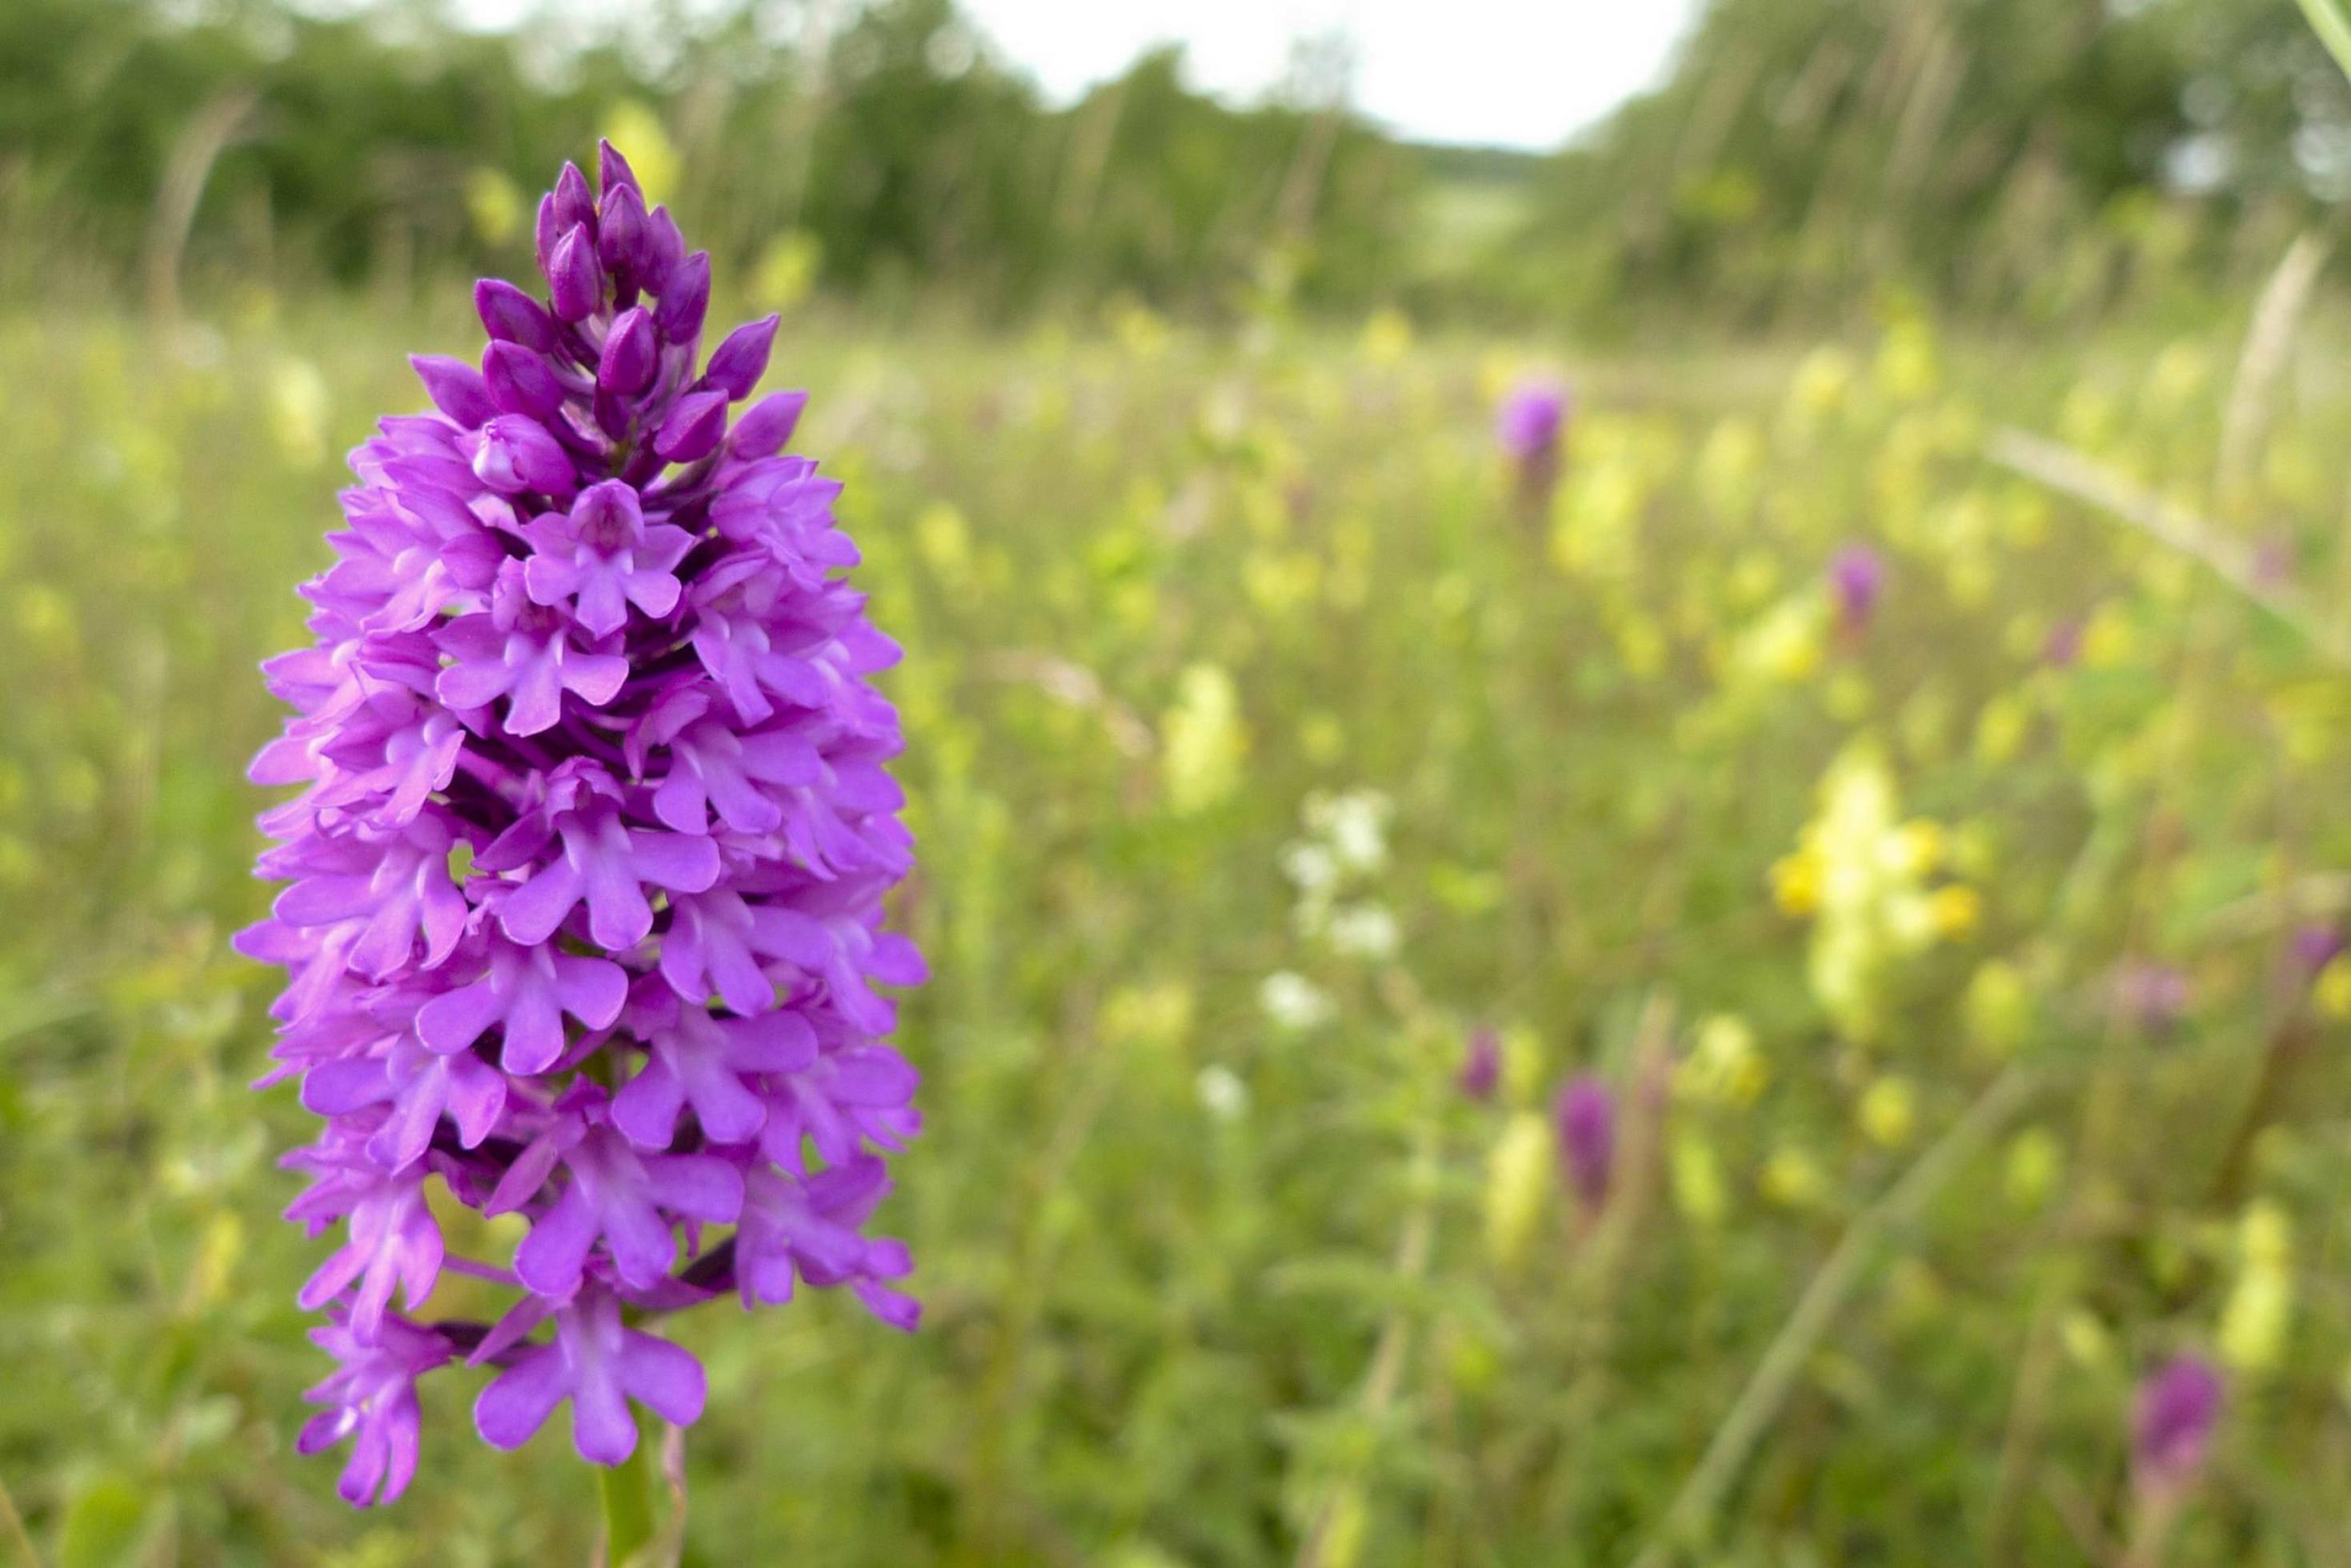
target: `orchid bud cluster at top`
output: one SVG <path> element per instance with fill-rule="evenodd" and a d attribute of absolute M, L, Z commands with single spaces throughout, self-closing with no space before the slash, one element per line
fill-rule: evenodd
<path fill-rule="evenodd" d="M 608 144 L 596 194 L 569 164 L 538 213 L 544 297 L 486 279 L 475 297 L 489 341 L 478 366 L 435 357 L 413 361 L 437 412 L 390 419 L 355 453 L 332 567 L 303 587 L 317 643 L 266 665 L 272 690 L 299 711 L 251 774 L 303 793 L 265 815 L 260 876 L 291 883 L 239 950 L 288 968 L 275 1055 L 324 1128 L 286 1162 L 312 1181 L 287 1215 L 340 1242 L 299 1295 L 330 1320 L 312 1335 L 340 1365 L 309 1397 L 325 1407 L 301 1434 L 304 1452 L 355 1438 L 341 1492 L 355 1504 L 399 1495 L 416 1463 L 419 1376 L 462 1363 L 489 1369 L 474 1417 L 486 1441 L 516 1448 L 568 1399 L 577 1449 L 590 1461 L 619 1463 L 637 1440 L 632 1400 L 679 1424 L 699 1417 L 705 1378 L 691 1355 L 636 1326 L 655 1314 L 733 1292 L 747 1306 L 785 1303 L 799 1285 L 847 1285 L 885 1323 L 913 1327 L 906 1249 L 863 1228 L 889 1185 L 883 1157 L 916 1131 L 915 1073 L 888 1044 L 894 1008 L 873 989 L 923 978 L 914 946 L 883 929 L 884 895 L 912 864 L 887 762 L 902 745 L 897 717 L 867 679 L 897 657 L 840 575 L 859 558 L 831 516 L 837 486 L 784 448 L 804 397 L 782 392 L 737 410 L 764 373 L 777 319 L 743 326 L 701 357 L 711 270 Z M 436 1177 L 458 1205 L 528 1222 L 511 1257 L 463 1258 L 447 1250 L 426 1189 Z M 424 1321 L 418 1313 L 445 1269 L 513 1287 L 517 1298 L 496 1323 Z"/>

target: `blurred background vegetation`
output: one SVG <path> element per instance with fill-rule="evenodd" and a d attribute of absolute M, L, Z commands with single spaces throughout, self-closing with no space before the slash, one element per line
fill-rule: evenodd
<path fill-rule="evenodd" d="M 604 130 L 657 124 L 673 155 L 674 202 L 722 265 L 786 295 L 812 285 L 871 306 L 952 298 L 988 318 L 1130 295 L 1155 307 L 1231 314 L 1272 300 L 1352 310 L 1396 302 L 1425 315 L 1607 327 L 1641 310 L 1769 326 L 1831 319 L 1862 290 L 1900 286 L 1983 317 L 2073 322 L 2186 290 L 2251 286 L 2287 241 L 2351 190 L 2351 94 L 2293 7 L 2272 0 L 1721 0 L 1706 7 L 1667 80 L 1556 156 L 1409 144 L 1349 110 L 1350 51 L 1343 36 L 1301 40 L 1286 81 L 1260 105 L 1236 108 L 1186 87 L 1180 47 L 1159 49 L 1068 107 L 1052 107 L 945 0 L 747 0 L 716 7 L 662 0 L 621 24 L 549 23 L 514 34 L 465 29 L 448 0 L 383 0 L 319 15 L 272 0 L 13 0 L 0 22 L 0 212 L 14 264 L 110 286 L 176 257 L 208 277 L 418 288 L 425 279 L 507 259 L 548 170 Z"/>
<path fill-rule="evenodd" d="M 592 1561 L 596 1485 L 558 1431 L 509 1456 L 473 1438 L 462 1388 L 428 1386 L 424 1469 L 396 1508 L 354 1515 L 289 1441 L 320 1366 L 291 1297 L 320 1250 L 277 1218 L 304 1116 L 285 1091 L 259 1096 L 272 979 L 225 948 L 266 908 L 244 763 L 279 722 L 254 665 L 304 637 L 292 584 L 321 566 L 343 450 L 420 397 L 402 354 L 478 351 L 466 280 L 528 273 L 530 205 L 557 167 L 610 132 L 717 258 L 721 310 L 787 313 L 773 382 L 814 392 L 802 445 L 839 476 L 877 617 L 910 652 L 893 677 L 923 869 L 899 912 L 936 971 L 904 1014 L 929 1121 L 883 1220 L 914 1247 L 926 1326 L 904 1340 L 826 1299 L 748 1321 L 721 1303 L 680 1320 L 713 1385 L 687 1451 L 686 1563 L 1192 1564 L 2351 1563 L 2351 963 L 2338 950 L 2351 910 L 2351 380 L 2335 243 L 2351 176 L 2351 94 L 2289 4 L 2233 0 L 1713 0 L 1660 86 L 1555 154 L 1410 145 L 1353 112 L 1344 43 L 1310 40 L 1272 100 L 1239 108 L 1192 89 L 1172 50 L 1054 108 L 941 0 L 650 11 L 616 29 L 465 30 L 430 3 L 299 11 L 264 0 L 4 0 L 0 17 L 0 1558 L 68 1564 L 509 1564 Z M 2229 1391 L 2209 1464 L 2167 1491 L 2132 1455 L 2133 1392 L 2177 1355 L 2220 1365 Z M 1549 472 L 1497 447 L 1494 410 L 1516 385 L 1562 376 L 1574 407 Z M 1577 1186 L 1552 1106 L 1574 1077 L 1616 1107 L 1607 1190 Z"/>

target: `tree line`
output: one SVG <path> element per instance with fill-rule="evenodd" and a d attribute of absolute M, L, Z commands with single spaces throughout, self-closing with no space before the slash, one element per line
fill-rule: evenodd
<path fill-rule="evenodd" d="M 597 31 L 554 20 L 505 35 L 459 27 L 444 0 L 389 0 L 326 16 L 271 0 L 14 0 L 0 8 L 0 210 L 13 245 L 172 288 L 182 270 L 358 283 L 510 265 L 548 173 L 622 118 L 668 144 L 672 203 L 721 256 L 778 292 L 811 286 L 883 303 L 950 293 L 990 313 L 1127 294 L 1168 308 L 1220 311 L 1268 301 L 1351 310 L 1396 301 L 1430 314 L 1591 317 L 1656 306 L 1763 321 L 1835 307 L 1888 282 L 1971 310 L 2049 316 L 2102 310 L 2152 286 L 2235 281 L 2351 193 L 2351 100 L 2289 5 L 2245 0 L 1712 0 L 1663 85 L 1548 157 L 1412 146 L 1349 107 L 1347 49 L 1334 39 L 1301 47 L 1288 80 L 1257 105 L 1231 106 L 1188 86 L 1176 50 L 1155 51 L 1071 106 L 1051 106 L 944 0 L 743 0 L 715 11 L 671 4 Z"/>

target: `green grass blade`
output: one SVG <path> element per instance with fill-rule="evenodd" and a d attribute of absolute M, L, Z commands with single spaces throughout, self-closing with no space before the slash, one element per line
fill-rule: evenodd
<path fill-rule="evenodd" d="M 2351 16 L 2347 16 L 2341 0 L 2300 0 L 2301 8 L 2339 67 L 2351 78 Z"/>

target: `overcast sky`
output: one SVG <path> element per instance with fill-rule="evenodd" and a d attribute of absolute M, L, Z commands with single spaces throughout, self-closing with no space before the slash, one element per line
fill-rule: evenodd
<path fill-rule="evenodd" d="M 1008 57 L 1034 74 L 1050 95 L 1061 100 L 1121 70 L 1146 47 L 1167 39 L 1185 42 L 1195 84 L 1238 97 L 1252 96 L 1280 79 L 1294 38 L 1343 27 L 1359 49 L 1355 99 L 1361 109 L 1417 139 L 1551 148 L 1656 79 L 1694 11 L 1696 0 L 966 0 L 966 8 Z"/>
<path fill-rule="evenodd" d="M 1241 100 L 1257 96 L 1281 78 L 1294 40 L 1343 28 L 1358 48 L 1354 99 L 1359 108 L 1413 138 L 1548 150 L 1657 79 L 1698 0 L 964 0 L 964 6 L 1010 62 L 1032 74 L 1054 100 L 1064 102 L 1121 71 L 1148 47 L 1172 40 L 1185 44 L 1194 85 Z M 623 15 L 632 0 L 453 0 L 454 10 L 476 26 L 504 27 L 536 11 Z"/>

